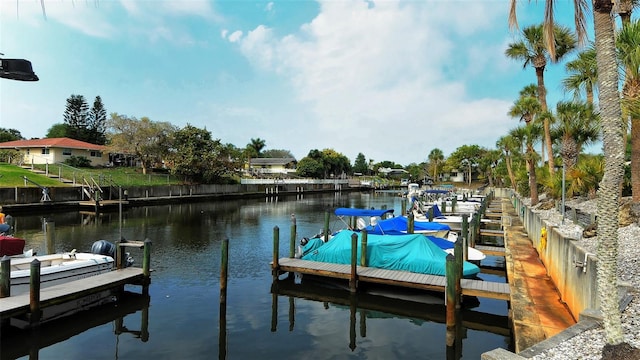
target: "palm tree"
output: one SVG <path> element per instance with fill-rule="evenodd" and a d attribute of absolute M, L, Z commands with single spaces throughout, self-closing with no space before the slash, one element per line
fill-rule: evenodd
<path fill-rule="evenodd" d="M 558 102 L 556 110 L 556 122 L 552 130 L 552 138 L 560 139 L 561 145 L 560 154 L 563 160 L 563 164 L 567 169 L 571 169 L 576 165 L 578 157 L 582 151 L 582 147 L 598 140 L 600 132 L 599 120 L 591 105 L 584 102 Z"/>
<path fill-rule="evenodd" d="M 618 237 L 618 227 L 620 191 L 624 173 L 624 161 L 623 133 L 620 98 L 618 94 L 618 76 L 614 32 L 615 24 L 611 14 L 613 9 L 621 0 L 593 0 L 595 42 L 598 79 L 598 94 L 603 140 L 603 151 L 605 159 L 604 174 L 598 190 L 598 234 L 599 238 L 597 275 L 598 279 L 598 292 L 604 319 L 604 327 L 607 347 L 625 344 L 618 301 L 616 284 Z M 587 5 L 586 0 L 574 0 L 576 28 L 579 40 L 583 39 L 586 33 L 584 11 Z M 555 4 L 554 0 L 545 0 L 545 29 L 553 29 L 553 9 Z M 511 0 L 510 25 L 517 25 L 515 18 L 515 0 Z M 548 44 L 555 44 L 553 32 L 546 30 L 545 39 Z M 554 57 L 553 49 L 549 54 Z"/>
<path fill-rule="evenodd" d="M 537 182 L 536 169 L 535 165 L 537 160 L 537 154 L 534 149 L 533 144 L 541 138 L 543 130 L 539 123 L 531 123 L 530 125 L 522 126 L 512 129 L 508 134 L 525 146 L 525 151 L 524 158 L 527 166 L 527 170 L 529 177 L 529 188 L 532 207 L 539 202 L 537 187 Z"/>
<path fill-rule="evenodd" d="M 574 95 L 574 99 L 580 98 L 580 94 L 583 90 L 585 93 L 587 102 L 593 105 L 594 91 L 597 85 L 597 75 L 596 52 L 595 48 L 592 44 L 591 46 L 577 55 L 577 58 L 567 63 L 565 66 L 566 71 L 569 75 L 562 81 L 562 85 L 565 91 L 572 91 Z"/>
<path fill-rule="evenodd" d="M 435 148 L 429 153 L 428 158 L 430 163 L 433 169 L 433 180 L 435 183 L 438 179 L 438 172 L 439 168 L 438 167 L 444 160 L 444 155 L 442 151 L 438 148 Z"/>
<path fill-rule="evenodd" d="M 625 80 L 623 88 L 623 105 L 631 119 L 631 176 L 632 196 L 633 202 L 640 202 L 640 21 L 637 20 L 624 26 L 617 36 L 616 43 L 620 62 L 624 67 L 624 74 Z"/>
<path fill-rule="evenodd" d="M 519 145 L 516 139 L 511 136 L 507 135 L 501 137 L 496 143 L 496 147 L 502 152 L 509 177 L 513 190 L 516 191 L 517 189 L 516 184 L 516 180 L 515 175 L 513 169 L 513 159 L 512 157 L 513 153 L 518 151 L 518 147 Z"/>
<path fill-rule="evenodd" d="M 505 52 L 507 57 L 524 62 L 524 69 L 530 64 L 535 70 L 538 88 L 537 95 L 543 112 L 548 110 L 546 99 L 546 90 L 544 80 L 544 71 L 548 61 L 555 62 L 559 61 L 563 56 L 569 53 L 575 48 L 577 41 L 576 37 L 568 28 L 559 26 L 553 26 L 554 39 L 553 46 L 553 52 L 556 56 L 551 56 L 551 51 L 547 47 L 543 30 L 544 24 L 526 27 L 522 32 L 522 40 L 518 42 L 510 44 Z M 549 160 L 548 163 L 550 175 L 554 173 L 553 154 L 549 121 L 544 121 L 544 128 L 546 148 Z"/>
<path fill-rule="evenodd" d="M 535 117 L 541 112 L 542 108 L 538 98 L 533 95 L 531 91 L 535 88 L 534 84 L 526 86 L 522 91 L 521 89 L 519 99 L 515 101 L 513 105 L 509 110 L 508 115 L 515 118 L 518 118 L 526 123 L 525 127 L 535 126 Z M 531 204 L 534 205 L 538 203 L 537 188 L 537 181 L 535 171 L 530 172 L 531 168 L 529 168 L 529 179 L 530 189 L 533 184 L 531 192 Z M 536 157 L 531 156 L 529 153 L 529 147 L 531 147 L 531 151 L 533 151 L 533 138 L 531 143 L 526 142 L 525 156 L 527 159 L 527 165 L 529 166 L 529 160 L 535 161 Z M 530 165 L 535 169 L 535 163 Z"/>

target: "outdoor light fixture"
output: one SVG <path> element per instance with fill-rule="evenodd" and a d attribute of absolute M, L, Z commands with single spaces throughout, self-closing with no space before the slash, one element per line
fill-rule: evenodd
<path fill-rule="evenodd" d="M 8 79 L 24 81 L 38 81 L 39 79 L 37 75 L 33 71 L 31 62 L 27 60 L 23 59 L 4 59 L 0 58 L 0 78 L 4 78 Z M 0 55 L 4 55 L 1 52 Z"/>

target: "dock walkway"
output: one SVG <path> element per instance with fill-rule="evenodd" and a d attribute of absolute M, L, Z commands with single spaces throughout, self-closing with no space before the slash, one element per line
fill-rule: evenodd
<path fill-rule="evenodd" d="M 505 254 L 508 282 L 511 286 L 510 301 L 510 311 L 513 324 L 513 329 L 515 348 L 516 353 L 555 335 L 576 323 L 569 310 L 562 301 L 552 280 L 547 274 L 546 269 L 533 246 L 515 209 L 508 198 L 502 198 L 503 211 L 511 216 L 512 224 L 505 227 Z"/>
<path fill-rule="evenodd" d="M 359 282 L 374 283 L 426 290 L 444 292 L 446 283 L 446 277 L 442 276 L 422 274 L 403 271 L 357 266 L 357 278 Z M 341 279 L 349 279 L 351 274 L 351 265 L 327 263 L 290 258 L 282 258 L 278 260 L 280 271 L 291 272 Z M 509 300 L 509 284 L 469 279 L 461 279 L 462 295 L 481 297 L 504 300 Z"/>
<path fill-rule="evenodd" d="M 68 282 L 58 285 L 42 288 L 40 291 L 40 307 L 42 308 L 63 303 L 73 299 L 92 294 L 127 284 L 136 283 L 143 281 L 144 276 L 142 268 L 130 267 L 128 268 L 111 271 L 106 273 Z M 0 299 L 0 319 L 8 318 L 22 315 L 30 312 L 30 292 L 25 293 Z"/>

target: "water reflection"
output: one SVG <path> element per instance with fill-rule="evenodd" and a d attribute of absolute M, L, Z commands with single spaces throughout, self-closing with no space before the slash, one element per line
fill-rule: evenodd
<path fill-rule="evenodd" d="M 312 280 L 302 280 L 292 275 L 285 275 L 284 279 L 276 279 L 271 285 L 272 301 L 272 311 L 271 332 L 277 332 L 278 310 L 278 297 L 289 297 L 289 332 L 294 330 L 296 312 L 294 299 L 304 299 L 323 303 L 325 308 L 336 307 L 349 307 L 349 349 L 353 352 L 357 345 L 357 327 L 361 338 L 366 339 L 367 319 L 375 319 L 395 317 L 409 321 L 417 325 L 423 325 L 419 320 L 440 324 L 446 324 L 446 308 L 443 295 L 434 293 L 425 295 L 422 291 L 420 299 L 428 299 L 427 302 L 421 302 L 389 297 L 385 295 L 376 295 L 366 292 L 361 292 L 354 294 L 343 288 L 335 287 Z M 456 323 L 455 327 L 444 329 L 446 333 L 446 342 L 442 342 L 448 360 L 462 359 L 462 341 L 466 336 L 467 329 L 493 333 L 503 336 L 510 336 L 508 316 L 497 315 L 474 310 L 479 304 L 479 300 L 474 297 L 465 297 L 462 308 L 457 310 Z M 417 295 L 411 295 L 415 300 Z M 358 324 L 357 313 L 360 317 Z"/>
<path fill-rule="evenodd" d="M 114 336 L 110 339 L 102 338 L 101 342 L 113 341 L 115 345 L 115 358 L 118 358 L 118 344 L 121 335 L 129 335 L 143 342 L 149 341 L 149 314 L 150 296 L 127 291 L 125 291 L 117 302 L 97 307 L 69 316 L 43 323 L 38 327 L 31 329 L 20 329 L 13 327 L 6 327 L 2 329 L 2 351 L 0 351 L 0 359 L 14 359 L 28 356 L 29 359 L 39 359 L 41 350 L 97 327 L 112 323 Z M 139 320 L 134 329 L 130 329 L 125 323 L 125 318 L 130 323 L 135 323 L 139 316 Z"/>

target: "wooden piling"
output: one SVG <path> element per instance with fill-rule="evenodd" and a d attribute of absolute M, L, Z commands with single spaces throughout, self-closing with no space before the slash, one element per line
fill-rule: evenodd
<path fill-rule="evenodd" d="M 325 211 L 324 232 L 324 241 L 327 242 L 329 241 L 329 229 L 330 215 L 328 211 Z"/>
<path fill-rule="evenodd" d="M 10 263 L 11 259 L 5 255 L 0 261 L 0 298 L 9 297 L 10 295 L 10 269 L 11 267 Z"/>
<path fill-rule="evenodd" d="M 455 305 L 458 310 L 461 306 L 461 291 L 462 293 L 461 284 L 459 280 L 461 279 L 463 274 L 463 266 L 464 262 L 463 251 L 463 242 L 462 238 L 458 238 L 454 244 L 454 255 L 456 267 L 456 275 L 455 275 L 458 280 L 456 284 L 456 300 Z"/>
<path fill-rule="evenodd" d="M 414 232 L 414 217 L 413 212 L 409 212 L 408 216 L 407 233 L 409 234 L 413 234 Z"/>
<path fill-rule="evenodd" d="M 434 211 L 433 207 L 430 207 L 428 210 L 428 219 L 431 223 L 433 221 L 434 215 Z"/>
<path fill-rule="evenodd" d="M 147 286 L 150 282 L 150 266 L 151 248 L 151 244 L 152 244 L 151 240 L 147 238 L 144 242 L 143 251 L 143 270 L 144 282 Z"/>
<path fill-rule="evenodd" d="M 229 239 L 225 238 L 222 242 L 221 250 L 222 252 L 220 274 L 220 303 L 226 303 L 227 297 L 227 288 L 228 266 L 228 251 Z"/>
<path fill-rule="evenodd" d="M 273 255 L 272 272 L 274 277 L 277 277 L 278 270 L 279 266 L 278 262 L 279 256 L 279 230 L 278 226 L 274 226 L 273 231 Z"/>
<path fill-rule="evenodd" d="M 290 244 L 289 251 L 290 249 L 289 257 L 294 259 L 295 255 L 295 245 L 297 230 L 296 219 L 294 214 L 292 214 L 291 217 L 290 239 Z"/>
<path fill-rule="evenodd" d="M 361 250 L 360 265 L 363 266 L 367 266 L 367 251 L 368 233 L 366 229 L 361 230 Z"/>
<path fill-rule="evenodd" d="M 452 204 L 451 211 L 453 213 L 455 213 L 455 209 L 457 204 L 457 197 L 454 196 L 452 200 Z"/>
<path fill-rule="evenodd" d="M 30 264 L 30 326 L 39 326 L 40 321 L 41 317 L 40 302 L 40 284 L 41 264 L 38 259 L 34 259 Z"/>
<path fill-rule="evenodd" d="M 351 293 L 355 293 L 357 290 L 357 241 L 358 235 L 354 233 L 351 236 L 351 270 L 349 284 L 349 288 Z"/>
<path fill-rule="evenodd" d="M 441 210 L 440 208 L 442 214 L 446 213 L 447 203 L 446 201 L 442 201 L 441 206 Z"/>
<path fill-rule="evenodd" d="M 446 340 L 447 346 L 453 346 L 456 337 L 451 338 L 450 334 L 455 334 L 456 314 L 456 300 L 460 295 L 456 291 L 460 286 L 460 280 L 457 276 L 457 266 L 454 255 L 448 254 L 446 258 L 446 288 L 445 292 L 446 296 L 446 322 L 447 336 Z"/>

